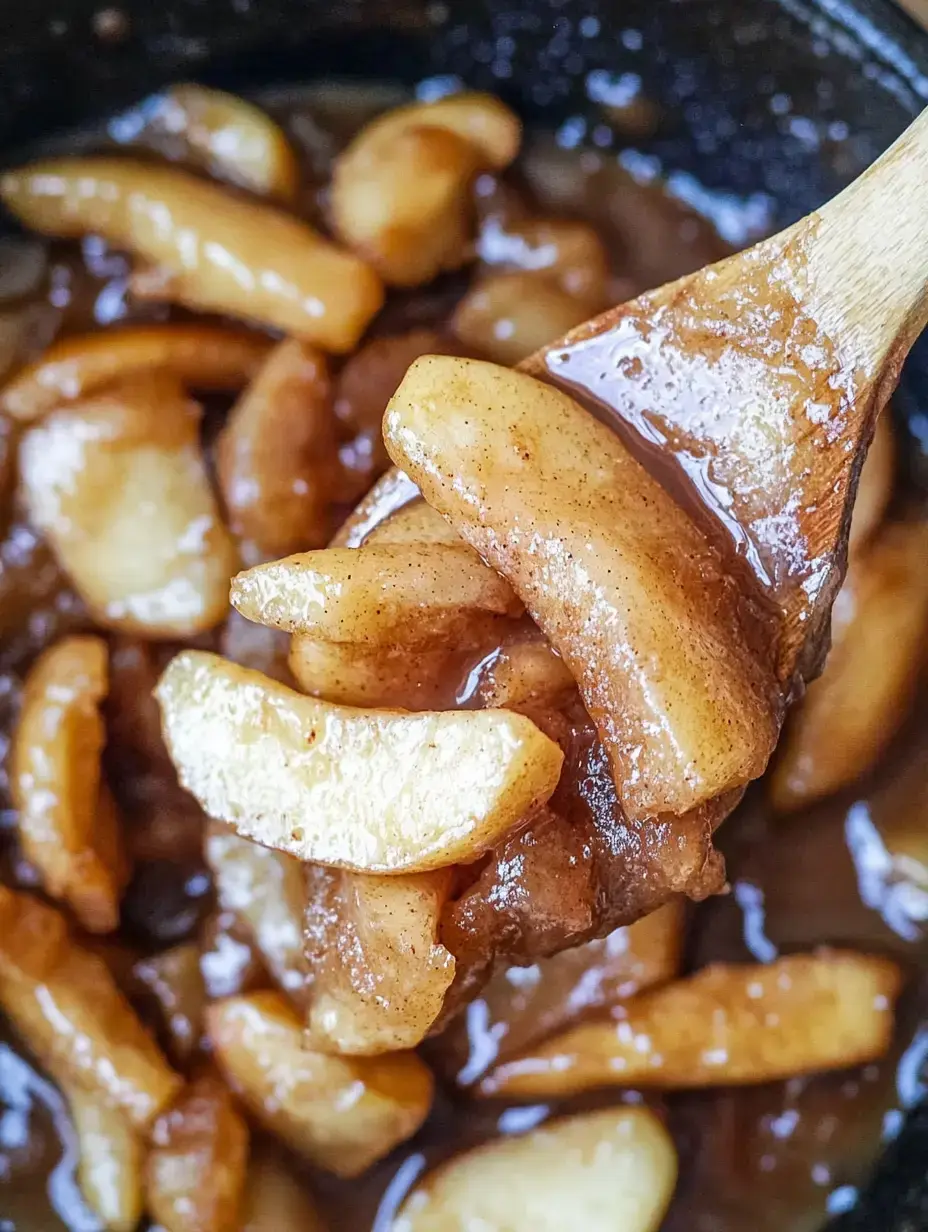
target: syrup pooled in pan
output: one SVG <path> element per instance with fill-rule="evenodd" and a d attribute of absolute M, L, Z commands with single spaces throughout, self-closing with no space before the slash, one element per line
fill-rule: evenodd
<path fill-rule="evenodd" d="M 574 712 L 577 775 L 556 801 L 570 819 L 544 818 L 473 871 L 454 918 L 465 976 L 454 1004 L 462 1007 L 478 984 L 501 928 L 515 938 L 489 983 L 422 1051 L 445 1086 L 421 1131 L 358 1179 L 343 1181 L 316 1170 L 307 1176 L 331 1232 L 386 1231 L 405 1196 L 426 1168 L 478 1142 L 531 1129 L 556 1113 L 645 1101 L 665 1110 L 680 1150 L 681 1182 L 663 1227 L 672 1232 L 804 1231 L 850 1205 L 884 1143 L 899 1129 L 903 1110 L 921 1097 L 928 996 L 922 986 L 928 906 L 928 848 L 921 836 L 927 787 L 923 730 L 906 728 L 873 774 L 849 792 L 788 818 L 770 816 L 761 784 L 719 832 L 733 893 L 688 908 L 687 953 L 680 955 L 675 902 L 648 918 L 649 940 L 630 949 L 625 921 L 653 906 L 645 840 L 630 827 L 616 828 L 615 790 L 584 715 Z M 493 1066 L 564 1024 L 674 973 L 714 961 L 763 961 L 826 943 L 895 955 L 913 975 L 900 1010 L 897 1040 L 884 1060 L 852 1070 L 748 1088 L 661 1097 L 613 1089 L 557 1101 L 514 1105 L 468 1097 L 465 1091 Z M 195 942 L 209 998 L 269 987 L 268 967 L 225 904 L 216 904 L 202 853 L 204 818 L 163 763 L 157 710 L 142 704 L 175 647 L 114 638 L 107 774 L 128 818 L 137 871 L 123 903 L 121 933 L 97 951 L 145 1007 L 171 982 L 150 965 L 144 990 L 127 973 L 140 959 Z M 529 139 L 516 171 L 540 209 L 589 220 L 614 257 L 604 303 L 592 303 L 585 315 L 717 259 L 725 249 L 711 228 L 655 188 L 636 185 L 609 157 L 537 136 Z M 10 1032 L 0 1044 L 0 1227 L 89 1229 L 98 1225 L 77 1187 L 74 1137 L 62 1098 Z M 31 268 L 0 323 L 12 363 L 33 357 L 57 337 L 119 322 L 185 319 L 186 312 L 127 294 L 129 263 L 93 239 L 54 245 Z M 22 674 L 37 652 L 67 631 L 87 626 L 86 614 L 46 545 L 26 521 L 9 484 L 4 484 L 4 540 L 0 548 L 0 658 L 5 755 L 19 703 Z M 391 91 L 356 94 L 327 88 L 273 103 L 310 171 L 309 183 L 327 185 L 333 156 L 364 120 L 400 99 Z M 475 707 L 494 688 L 508 649 L 490 641 L 449 656 L 438 696 L 415 690 L 404 706 Z M 467 283 L 451 273 L 426 289 L 395 293 L 374 332 L 441 331 Z M 195 641 L 287 679 L 278 637 L 233 615 L 224 628 Z M 590 403 L 606 403 L 598 378 L 621 349 L 616 336 L 574 347 L 553 373 Z M 341 543 L 355 547 L 417 492 L 402 476 L 382 484 L 342 531 Z M 518 252 L 504 242 L 505 190 L 489 175 L 477 182 L 484 216 L 482 258 L 519 265 Z M 142 139 L 158 153 L 177 158 L 176 137 L 160 130 L 150 107 L 119 118 L 109 132 L 119 142 Z M 3 882 L 34 890 L 37 878 L 12 839 L 15 815 L 2 778 Z M 719 509 L 717 479 L 705 457 L 691 456 L 689 507 Z M 361 432 L 344 443 L 343 460 L 364 479 L 371 445 Z M 670 440 L 670 433 L 639 418 L 639 452 Z M 322 218 L 326 188 L 311 188 L 300 203 L 307 218 Z M 220 395 L 208 406 L 207 440 L 222 421 L 228 401 Z M 749 568 L 767 569 L 755 543 L 735 543 Z M 599 935 L 608 921 L 619 925 L 607 936 L 547 958 L 565 943 Z M 538 724 L 566 722 L 567 705 L 537 715 Z M 610 879 L 616 849 L 623 852 L 626 881 Z M 502 339 L 509 331 L 506 319 L 492 323 Z M 641 860 L 628 859 L 638 841 Z"/>

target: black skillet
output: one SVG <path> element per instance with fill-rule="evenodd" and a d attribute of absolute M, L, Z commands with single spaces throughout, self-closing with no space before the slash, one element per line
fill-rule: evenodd
<path fill-rule="evenodd" d="M 36 139 L 120 108 L 174 77 L 240 88 L 310 79 L 316 75 L 405 80 L 448 74 L 502 95 L 525 116 L 550 126 L 590 109 L 585 87 L 591 72 L 639 74 L 645 96 L 660 101 L 664 117 L 656 135 L 636 143 L 641 152 L 658 156 L 664 170 L 689 173 L 707 190 L 758 202 L 778 228 L 817 206 L 869 163 L 928 101 L 928 37 L 887 0 L 514 0 L 341 0 L 124 0 L 114 9 L 99 0 L 0 0 L 0 151 L 10 159 Z M 843 1232 L 917 1232 L 928 1227 L 928 1107 L 913 1112 L 902 1135 L 890 1146 L 859 1207 L 830 1226 Z M 897 405 L 909 433 L 907 459 L 928 478 L 928 338 L 923 338 L 906 369 Z"/>

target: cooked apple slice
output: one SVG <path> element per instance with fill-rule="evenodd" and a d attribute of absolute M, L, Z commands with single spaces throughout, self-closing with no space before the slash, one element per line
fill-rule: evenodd
<path fill-rule="evenodd" d="M 429 1175 L 411 1193 L 390 1226 L 390 1232 L 462 1232 L 482 1230 L 501 1232 L 530 1229 L 534 1232 L 561 1232 L 565 1229 L 581 1229 L 585 1232 L 656 1232 L 673 1194 L 677 1172 L 677 1158 L 672 1138 L 653 1112 L 645 1108 L 616 1108 L 590 1112 L 551 1122 L 518 1137 L 502 1138 L 458 1156 Z"/>
<path fill-rule="evenodd" d="M 239 1232 L 325 1232 L 325 1226 L 308 1189 L 305 1177 L 297 1174 L 293 1166 L 283 1158 L 283 1152 L 272 1148 L 271 1144 L 260 1143 L 253 1148 L 249 1164 L 244 1203 L 244 1215 Z"/>
<path fill-rule="evenodd" d="M 163 373 L 148 373 L 53 412 L 25 434 L 19 453 L 22 483 L 31 522 L 43 532 L 99 624 L 152 638 L 186 637 L 216 626 L 228 609 L 228 583 L 238 557 L 221 517 L 202 456 L 199 439 L 200 408 L 186 397 L 176 379 Z"/>
<path fill-rule="evenodd" d="M 197 942 L 189 941 L 141 959 L 131 969 L 130 990 L 134 1000 L 146 1002 L 154 1012 L 170 1055 L 182 1068 L 188 1064 L 201 1045 L 204 1013 L 207 1002 L 206 988 L 201 967 L 201 949 Z"/>
<path fill-rule="evenodd" d="M 884 1054 L 891 1040 L 895 1001 L 902 983 L 900 968 L 890 960 L 848 952 L 825 951 L 818 954 L 789 956 L 768 965 L 713 965 L 688 978 L 644 994 L 613 1010 L 613 1019 L 578 1025 L 494 1070 L 479 1086 L 480 1094 L 541 1101 L 602 1086 L 647 1086 L 674 1089 L 761 1083 L 870 1061 Z"/>
<path fill-rule="evenodd" d="M 217 1074 L 207 1072 L 190 1083 L 168 1110 L 159 1117 L 151 1132 L 151 1149 L 146 1162 L 146 1206 L 153 1220 L 170 1232 L 240 1232 L 249 1145 L 249 1130 L 228 1089 Z"/>
<path fill-rule="evenodd" d="M 107 691 L 107 646 L 101 638 L 75 635 L 52 645 L 34 664 L 25 683 L 21 713 L 13 738 L 10 769 L 10 788 L 18 813 L 18 831 L 25 856 L 37 866 L 46 893 L 69 904 L 83 927 L 91 932 L 107 933 L 118 927 L 120 898 L 131 874 L 114 802 L 101 778 L 101 756 L 106 733 L 99 707 Z"/>
<path fill-rule="evenodd" d="M 144 1141 L 123 1111 L 108 1104 L 98 1091 L 90 1091 L 70 1079 L 60 1079 L 52 1073 L 67 1102 L 79 1150 L 78 1179 L 81 1191 L 87 1203 L 99 1217 L 106 1232 L 135 1232 L 143 1212 L 143 1177 Z"/>
<path fill-rule="evenodd" d="M 330 534 L 330 507 L 338 479 L 338 448 L 331 404 L 331 389 L 324 354 L 298 339 L 290 337 L 277 345 L 229 414 L 216 443 L 216 472 L 231 530 L 268 558 L 325 544 Z"/>
<path fill-rule="evenodd" d="M 260 322 L 337 352 L 351 351 L 383 300 L 382 283 L 369 265 L 331 243 L 305 222 L 255 199 L 247 199 L 177 167 L 128 158 L 70 157 L 35 163 L 0 176 L 0 198 L 17 218 L 43 234 L 77 238 L 94 232 L 158 270 L 163 297 L 200 311 L 216 311 Z"/>
<path fill-rule="evenodd" d="M 469 1086 L 495 1065 L 521 1053 L 539 1040 L 604 1007 L 629 998 L 646 988 L 669 982 L 679 973 L 685 918 L 682 899 L 675 900 L 630 925 L 617 928 L 607 936 L 568 948 L 528 966 L 499 964 L 465 1015 L 459 1016 L 436 1040 L 442 1070 L 453 1075 L 459 1086 Z"/>
<path fill-rule="evenodd" d="M 451 868 L 405 876 L 380 877 L 315 867 L 307 869 L 307 904 L 305 918 L 306 953 L 311 974 L 310 999 L 307 1024 L 310 1047 L 344 1054 L 369 1055 L 416 1047 L 441 1013 L 445 995 L 455 975 L 455 959 L 438 939 L 439 919 L 452 887 L 453 874 Z"/>
<path fill-rule="evenodd" d="M 0 1004 L 29 1046 L 42 1058 L 47 1058 L 50 1069 L 100 1096 L 111 1107 L 121 1109 L 135 1128 L 145 1130 L 182 1087 L 182 1079 L 172 1071 L 118 987 L 104 962 L 73 941 L 63 915 L 32 897 L 0 886 Z"/>
<path fill-rule="evenodd" d="M 300 178 L 299 163 L 285 133 L 264 111 L 238 96 L 193 83 L 178 83 L 145 104 L 146 126 L 154 134 L 166 134 L 183 148 L 183 161 L 199 165 L 221 178 L 246 188 L 258 195 L 267 196 L 293 206 L 298 193 Z"/>
<path fill-rule="evenodd" d="M 312 696 L 345 706 L 373 708 L 398 708 L 415 711 L 449 709 L 454 703 L 455 685 L 452 667 L 456 652 L 444 648 L 418 649 L 411 654 L 408 647 L 381 647 L 324 641 L 296 633 L 290 639 L 289 668 L 301 689 Z"/>
<path fill-rule="evenodd" d="M 833 610 L 832 645 L 822 676 L 812 682 L 790 721 L 770 780 L 770 794 L 775 807 L 786 812 L 837 791 L 867 771 L 890 741 L 909 710 L 917 685 L 916 663 L 928 626 L 928 521 L 886 525 L 873 542 L 854 557 Z"/>
<path fill-rule="evenodd" d="M 385 442 L 393 460 L 415 480 L 426 498 L 510 583 L 571 670 L 608 750 L 624 807 L 632 820 L 661 813 L 683 813 L 762 774 L 776 739 L 779 719 L 772 668 L 751 642 L 758 632 L 744 626 L 742 595 L 715 552 L 686 515 L 625 449 L 616 435 L 565 394 L 530 377 L 479 361 L 431 356 L 415 362 L 392 400 L 384 420 Z"/>
<path fill-rule="evenodd" d="M 29 422 L 65 403 L 90 395 L 115 382 L 151 371 L 166 372 L 184 385 L 199 390 L 235 392 L 253 377 L 273 344 L 265 336 L 229 326 L 189 322 L 170 322 L 125 327 L 60 339 L 22 370 L 0 392 L 0 410 L 21 422 Z"/>
<path fill-rule="evenodd" d="M 365 547 L 361 550 L 338 548 L 300 554 L 249 569 L 233 579 L 231 597 L 236 610 L 253 621 L 323 640 L 374 646 L 428 646 L 438 643 L 454 644 L 481 635 L 495 617 L 518 617 L 523 610 L 508 584 L 486 566 L 463 541 L 460 545 L 418 544 Z"/>
<path fill-rule="evenodd" d="M 292 856 L 268 848 L 241 836 L 222 823 L 213 822 L 208 825 L 204 846 L 204 855 L 212 870 L 220 907 L 233 913 L 249 932 L 264 963 L 282 991 L 300 1004 L 305 995 L 308 971 L 303 952 L 304 869 Z"/>
<path fill-rule="evenodd" d="M 208 1010 L 209 1032 L 220 1068 L 257 1121 L 307 1161 L 343 1177 L 354 1177 L 418 1130 L 431 1106 L 434 1084 L 429 1070 L 415 1054 L 403 1051 L 380 1058 L 339 1058 L 305 1048 L 303 1025 L 293 1008 L 277 993 L 265 992 L 222 1000 Z"/>
<path fill-rule="evenodd" d="M 174 658 L 155 691 L 162 708 L 165 739 L 181 781 L 211 817 L 232 823 L 246 837 L 313 862 L 379 873 L 416 872 L 475 859 L 553 793 L 564 757 L 559 748 L 524 717 L 505 711 L 422 713 L 354 710 L 307 698 L 267 678 L 204 652 L 185 651 Z"/>

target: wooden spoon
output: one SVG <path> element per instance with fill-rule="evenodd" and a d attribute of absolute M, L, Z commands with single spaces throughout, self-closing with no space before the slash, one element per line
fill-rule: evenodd
<path fill-rule="evenodd" d="M 867 172 L 819 211 L 751 249 L 610 310 L 524 361 L 519 367 L 609 411 L 633 450 L 659 451 L 662 468 L 669 463 L 695 503 L 714 515 L 784 617 L 776 664 L 780 680 L 814 674 L 824 652 L 831 604 L 844 575 L 850 517 L 859 474 L 879 414 L 895 385 L 903 359 L 928 319 L 928 233 L 922 203 L 928 180 L 928 114 L 926 110 Z"/>

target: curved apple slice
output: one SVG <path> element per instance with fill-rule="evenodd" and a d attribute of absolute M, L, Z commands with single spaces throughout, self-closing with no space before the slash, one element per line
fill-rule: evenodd
<path fill-rule="evenodd" d="M 241 834 L 307 861 L 377 873 L 414 872 L 474 860 L 552 794 L 564 759 L 559 747 L 525 717 L 505 711 L 436 712 L 367 711 L 337 706 L 304 696 L 265 677 L 205 652 L 185 651 L 174 658 L 157 686 L 166 743 L 181 781 L 211 816 L 234 824 Z"/>

